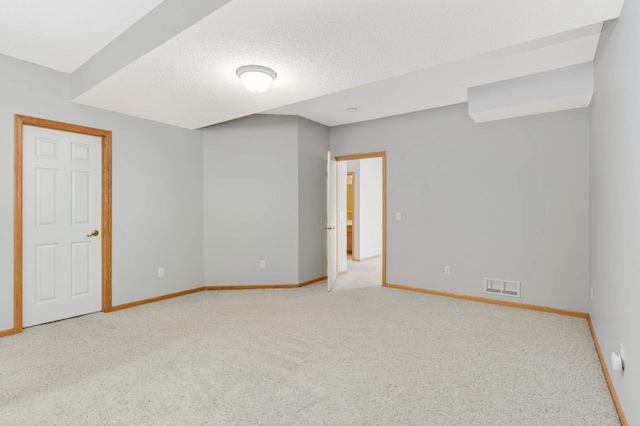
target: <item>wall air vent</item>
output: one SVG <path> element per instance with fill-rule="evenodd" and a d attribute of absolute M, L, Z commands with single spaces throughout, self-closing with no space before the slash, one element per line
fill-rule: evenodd
<path fill-rule="evenodd" d="M 505 296 L 516 297 L 520 298 L 520 288 L 521 286 L 519 281 L 513 281 L 500 279 L 488 278 L 484 278 L 484 292 L 487 293 Z"/>

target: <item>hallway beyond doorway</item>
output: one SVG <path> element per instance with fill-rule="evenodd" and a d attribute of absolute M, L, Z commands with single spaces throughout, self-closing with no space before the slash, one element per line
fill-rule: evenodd
<path fill-rule="evenodd" d="M 378 286 L 382 286 L 382 257 L 379 257 L 365 261 L 360 262 L 351 260 L 353 259 L 349 255 L 348 264 L 348 273 L 339 276 L 335 284 L 334 291 L 343 290 L 347 290 L 367 287 Z"/>

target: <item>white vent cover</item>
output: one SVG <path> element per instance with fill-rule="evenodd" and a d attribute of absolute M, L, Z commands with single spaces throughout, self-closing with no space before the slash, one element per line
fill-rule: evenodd
<path fill-rule="evenodd" d="M 513 281 L 501 279 L 485 278 L 484 281 L 485 293 L 489 293 L 499 295 L 514 297 L 520 297 L 520 288 L 521 286 L 519 281 Z"/>

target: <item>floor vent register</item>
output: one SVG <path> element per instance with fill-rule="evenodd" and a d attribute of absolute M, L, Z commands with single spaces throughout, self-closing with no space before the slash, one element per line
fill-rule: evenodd
<path fill-rule="evenodd" d="M 521 289 L 520 281 L 514 281 L 501 279 L 489 278 L 484 278 L 484 289 L 485 293 L 514 297 L 520 298 Z"/>

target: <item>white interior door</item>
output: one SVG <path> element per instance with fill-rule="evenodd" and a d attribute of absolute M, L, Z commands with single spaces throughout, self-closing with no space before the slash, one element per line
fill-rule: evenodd
<path fill-rule="evenodd" d="M 96 137 L 24 125 L 23 134 L 23 323 L 26 327 L 94 312 L 101 310 L 101 223 L 101 188 L 102 164 L 101 137 Z"/>
<path fill-rule="evenodd" d="M 336 230 L 337 222 L 336 218 L 337 212 L 337 165 L 336 160 L 332 157 L 330 151 L 327 154 L 327 241 L 327 273 L 328 291 L 331 291 L 337 279 L 337 237 Z"/>

